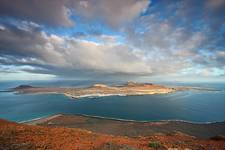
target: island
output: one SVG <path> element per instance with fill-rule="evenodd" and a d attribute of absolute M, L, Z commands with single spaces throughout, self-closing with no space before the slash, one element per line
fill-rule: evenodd
<path fill-rule="evenodd" d="M 35 87 L 28 85 L 21 85 L 15 88 L 14 88 L 10 90 L 19 93 L 25 93 L 23 94 L 30 93 L 56 93 L 63 94 L 69 97 L 76 99 L 84 97 L 89 97 L 110 96 L 123 96 L 142 95 L 161 94 L 172 93 L 170 92 L 174 92 L 179 89 L 178 88 L 162 86 L 163 85 L 158 85 L 150 83 L 141 83 L 129 82 L 123 85 L 110 86 L 103 84 L 95 84 L 92 86 L 83 88 L 65 87 Z"/>

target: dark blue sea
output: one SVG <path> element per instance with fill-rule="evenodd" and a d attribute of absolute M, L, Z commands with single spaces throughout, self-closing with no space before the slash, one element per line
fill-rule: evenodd
<path fill-rule="evenodd" d="M 20 122 L 48 116 L 61 113 L 64 114 L 79 114 L 102 117 L 120 119 L 142 121 L 176 120 L 180 120 L 200 123 L 225 121 L 225 83 L 158 83 L 160 84 L 193 86 L 213 88 L 221 91 L 182 91 L 169 94 L 148 95 L 142 96 L 114 96 L 90 98 L 82 98 L 78 100 L 74 100 L 60 94 L 18 94 L 6 92 L 0 92 L 0 118 L 2 118 L 13 121 Z M 0 90 L 4 90 L 10 88 L 15 87 L 21 84 L 28 84 L 34 86 L 49 86 L 72 87 L 82 87 L 89 86 L 95 83 L 99 83 L 100 82 L 75 80 L 57 81 L 53 81 L 0 81 Z M 119 82 L 105 82 L 108 84 L 119 84 Z"/>

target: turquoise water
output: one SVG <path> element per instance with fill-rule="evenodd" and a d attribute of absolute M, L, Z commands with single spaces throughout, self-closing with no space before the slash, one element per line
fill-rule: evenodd
<path fill-rule="evenodd" d="M 157 95 L 135 96 L 116 96 L 92 98 L 83 98 L 79 100 L 74 100 L 60 94 L 34 94 L 20 95 L 12 93 L 0 92 L 0 118 L 6 119 L 19 122 L 60 113 L 67 114 L 81 114 L 111 118 L 131 120 L 144 121 L 173 120 L 181 120 L 195 122 L 210 122 L 225 121 L 225 91 L 224 93 L 225 85 L 223 84 L 206 84 L 194 83 L 190 84 L 180 83 L 176 83 L 182 85 L 189 85 L 207 87 L 212 87 L 223 91 L 218 92 L 194 91 L 177 92 L 169 94 Z M 29 84 L 39 86 L 86 86 L 93 83 L 89 81 L 83 82 L 79 81 L 69 81 L 45 82 L 47 81 L 40 82 L 14 81 L 12 82 L 1 82 L 0 89 L 1 90 L 16 86 L 20 84 Z"/>

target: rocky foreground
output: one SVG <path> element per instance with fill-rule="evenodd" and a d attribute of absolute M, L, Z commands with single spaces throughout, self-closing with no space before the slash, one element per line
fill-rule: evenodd
<path fill-rule="evenodd" d="M 215 137 L 210 139 L 201 139 L 178 132 L 179 133 L 167 134 L 159 134 L 148 136 L 139 136 L 135 137 L 119 136 L 96 133 L 87 130 L 75 128 L 57 127 L 46 127 L 35 125 L 31 125 L 19 124 L 0 119 L 0 150 L 37 150 L 35 149 L 43 150 L 104 150 L 154 150 L 152 149 L 164 150 L 168 149 L 173 150 L 186 150 L 190 149 L 195 150 L 221 150 L 225 149 L 225 142 L 224 137 L 220 136 Z"/>
<path fill-rule="evenodd" d="M 176 91 L 176 89 L 171 87 L 167 87 L 159 85 L 155 85 L 150 83 L 140 83 L 128 82 L 128 83 L 124 85 L 112 86 L 108 86 L 104 84 L 96 84 L 90 87 L 82 88 L 75 88 L 71 87 L 67 88 L 57 87 L 35 87 L 28 85 L 22 85 L 11 90 L 20 93 L 60 93 L 72 98 L 90 97 L 107 96 L 116 96 L 137 95 L 142 95 L 157 94 L 161 94 L 170 93 Z"/>

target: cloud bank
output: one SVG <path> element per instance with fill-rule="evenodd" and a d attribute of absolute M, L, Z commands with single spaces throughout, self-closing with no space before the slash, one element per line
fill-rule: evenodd
<path fill-rule="evenodd" d="M 52 73 L 67 76 L 74 75 L 70 73 L 79 72 L 92 71 L 100 73 L 106 73 L 115 74 L 119 73 L 126 74 L 140 74 L 151 73 L 151 69 L 142 58 L 126 45 L 120 44 L 112 41 L 104 40 L 106 41 L 102 44 L 75 38 L 63 36 L 59 36 L 52 34 L 48 34 L 40 30 L 35 25 L 24 22 L 23 25 L 26 28 L 22 28 L 15 26 L 2 26 L 2 29 L 0 31 L 1 35 L 0 42 L 1 43 L 0 48 L 0 61 L 2 65 L 24 65 L 35 66 L 37 69 L 31 68 L 25 69 L 23 70 L 31 72 Z M 110 38 L 102 36 L 101 34 L 99 38 Z"/>
<path fill-rule="evenodd" d="M 79 77 L 136 76 L 160 76 L 161 78 L 173 76 L 183 78 L 192 76 L 205 77 L 220 77 L 225 78 L 225 6 L 224 0 L 207 0 L 203 1 L 187 0 L 181 0 L 170 1 L 160 0 L 156 1 L 142 0 L 56 0 L 52 1 L 38 0 L 25 1 L 27 0 L 14 1 L 2 0 L 0 7 L 0 72 L 5 74 L 22 72 L 34 74 L 40 74 L 53 75 L 57 77 Z"/>

